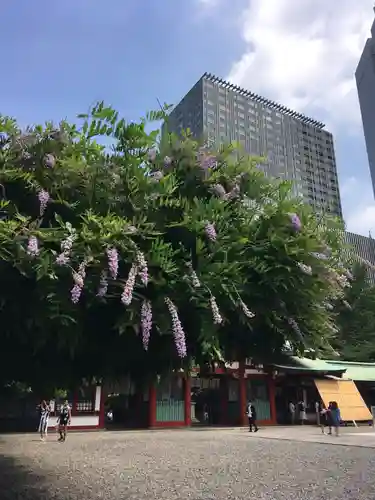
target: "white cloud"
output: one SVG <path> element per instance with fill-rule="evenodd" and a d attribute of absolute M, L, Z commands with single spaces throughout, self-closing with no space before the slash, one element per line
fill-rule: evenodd
<path fill-rule="evenodd" d="M 373 18 L 373 0 L 245 0 L 248 6 L 241 14 L 242 37 L 246 45 L 242 57 L 234 63 L 227 78 L 234 83 L 322 121 L 336 134 L 363 134 L 354 75 L 365 41 L 370 35 L 370 29 Z M 367 236 L 370 229 L 375 236 L 375 206 L 370 182 L 354 178 L 344 180 L 341 191 L 348 229 Z"/>
<path fill-rule="evenodd" d="M 314 111 L 318 118 L 328 119 L 333 122 L 349 125 L 358 124 L 360 120 L 355 84 L 353 75 L 366 39 L 369 35 L 372 18 L 373 0 L 248 0 L 249 7 L 242 14 L 243 23 L 242 35 L 247 45 L 245 53 L 233 66 L 228 78 L 236 84 L 261 93 L 299 111 Z"/>
<path fill-rule="evenodd" d="M 371 231 L 372 236 L 375 237 L 375 203 L 373 197 L 372 187 L 370 183 L 360 182 L 356 177 L 349 177 L 342 185 L 340 190 L 342 198 L 345 200 L 345 206 L 347 230 L 367 237 Z"/>

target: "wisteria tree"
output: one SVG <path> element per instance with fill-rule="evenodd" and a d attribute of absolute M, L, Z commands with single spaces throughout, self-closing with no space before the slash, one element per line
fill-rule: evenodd
<path fill-rule="evenodd" d="M 54 377 L 56 383 L 79 377 L 114 375 L 129 372 L 136 376 L 143 376 L 190 365 L 248 357 L 264 359 L 279 353 L 287 339 L 298 351 L 329 349 L 335 327 L 328 300 L 337 297 L 348 283 L 341 260 L 339 222 L 318 219 L 301 200 L 292 198 L 289 183 L 266 179 L 256 166 L 257 160 L 235 154 L 232 146 L 213 152 L 191 140 L 188 133 L 183 140 L 166 133 L 158 142 L 159 132 L 145 133 L 146 122 L 127 123 L 113 110 L 100 103 L 87 115 L 80 115 L 81 127 L 62 122 L 58 128 L 49 123 L 22 131 L 12 119 L 0 116 L 0 179 L 1 187 L 0 254 L 1 288 L 0 295 L 1 325 L 0 378 L 33 381 Z M 164 110 L 150 115 L 152 119 L 167 118 Z"/>

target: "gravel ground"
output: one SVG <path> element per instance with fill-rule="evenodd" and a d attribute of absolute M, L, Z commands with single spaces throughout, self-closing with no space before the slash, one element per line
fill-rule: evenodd
<path fill-rule="evenodd" d="M 322 499 L 333 500 L 373 500 L 375 488 L 375 449 L 346 446 L 309 443 L 261 438 L 257 435 L 238 430 L 202 431 L 173 431 L 117 432 L 70 434 L 66 443 L 62 444 L 57 443 L 55 434 L 45 444 L 37 440 L 37 435 L 9 436 L 0 438 L 0 499 L 5 500 L 15 499 L 32 500 L 55 499 L 60 500 L 105 499 L 138 500 L 188 499 L 197 500 L 263 499 L 314 500 Z"/>

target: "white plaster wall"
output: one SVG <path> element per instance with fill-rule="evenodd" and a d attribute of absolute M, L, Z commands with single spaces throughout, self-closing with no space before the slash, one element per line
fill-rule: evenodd
<path fill-rule="evenodd" d="M 71 420 L 71 424 L 70 427 L 74 427 L 78 426 L 80 427 L 85 426 L 89 427 L 98 426 L 99 424 L 99 416 L 97 415 L 84 415 L 80 416 L 72 416 Z M 49 428 L 52 428 L 56 426 L 57 418 L 58 417 L 51 417 L 49 421 Z"/>

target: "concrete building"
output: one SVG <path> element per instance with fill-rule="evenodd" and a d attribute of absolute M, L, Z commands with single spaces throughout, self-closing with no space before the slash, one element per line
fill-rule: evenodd
<path fill-rule="evenodd" d="M 375 192 L 375 20 L 371 29 L 371 37 L 367 39 L 365 46 L 355 73 L 357 87 L 362 118 L 364 133 L 372 183 L 374 194 Z"/>
<path fill-rule="evenodd" d="M 353 255 L 354 253 L 354 260 L 357 260 L 362 263 L 370 263 L 367 266 L 368 278 L 371 284 L 375 285 L 375 240 L 370 237 L 367 237 L 346 231 L 344 237 L 345 243 L 353 249 L 351 253 Z"/>
<path fill-rule="evenodd" d="M 229 83 L 206 72 L 188 92 L 170 114 L 168 122 L 168 131 L 178 133 L 189 128 L 195 138 L 207 141 L 209 145 L 227 144 L 234 141 L 240 143 L 249 155 L 266 157 L 266 162 L 260 166 L 267 175 L 293 181 L 295 195 L 300 195 L 319 212 L 323 211 L 341 217 L 342 213 L 339 190 L 332 134 L 324 129 L 324 124 L 239 87 Z"/>

